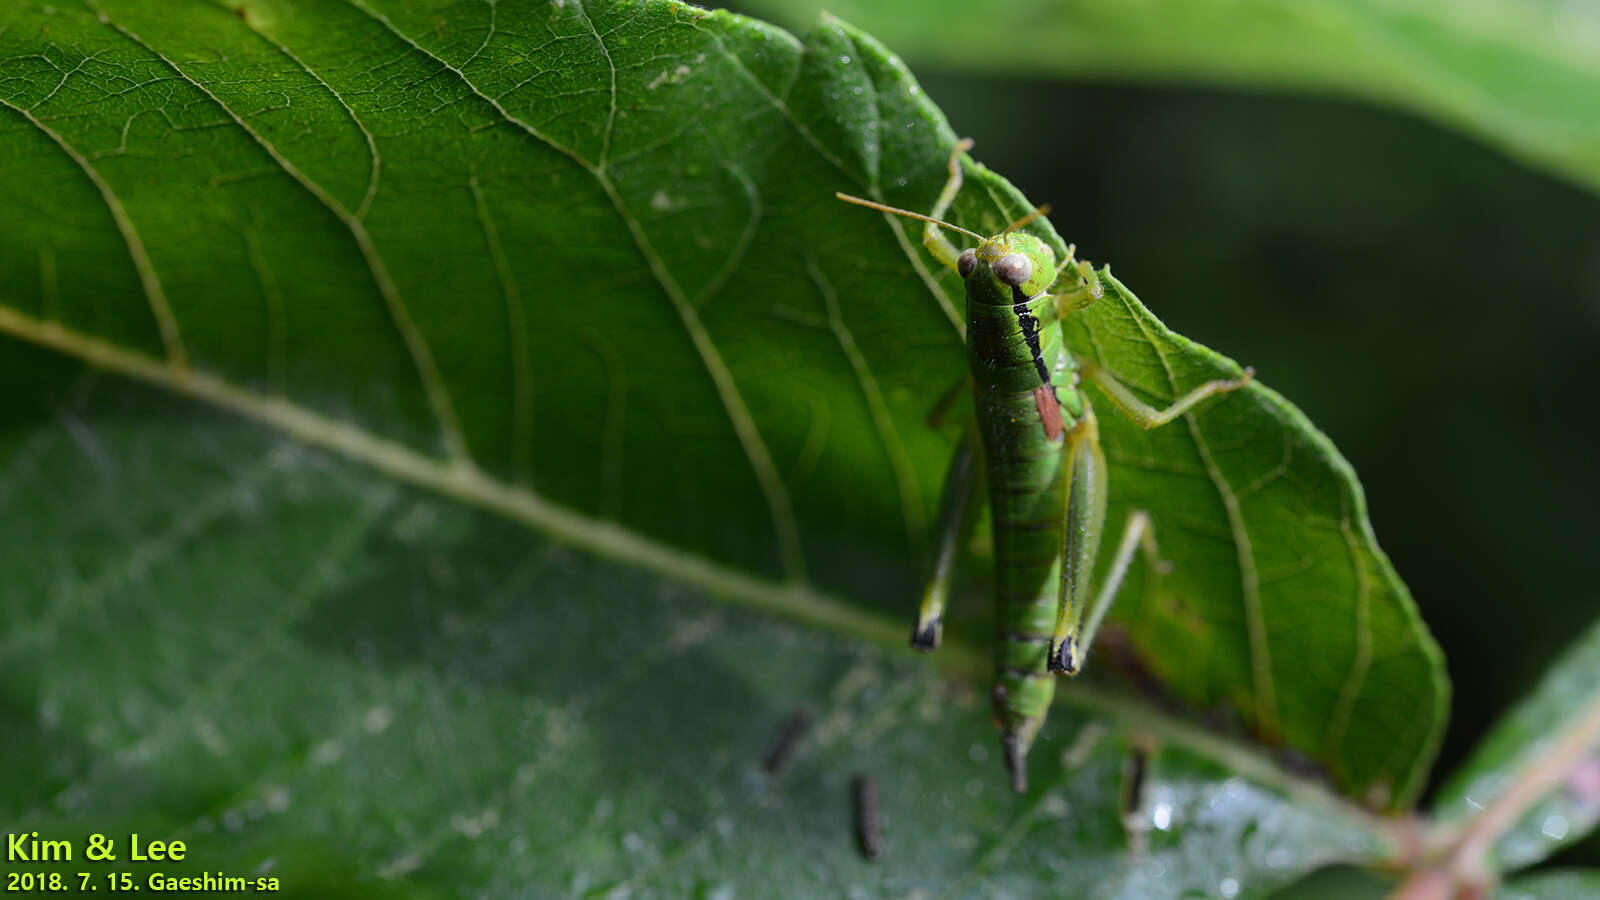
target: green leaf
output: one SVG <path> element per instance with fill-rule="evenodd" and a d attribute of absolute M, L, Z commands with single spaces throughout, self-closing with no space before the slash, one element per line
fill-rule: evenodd
<path fill-rule="evenodd" d="M 1496 870 L 1514 870 L 1540 862 L 1560 848 L 1582 839 L 1600 823 L 1600 682 L 1600 625 L 1599 621 L 1557 660 L 1536 690 L 1504 716 L 1463 765 L 1448 778 L 1436 799 L 1435 816 L 1443 826 L 1465 832 L 1460 840 L 1468 844 L 1475 835 L 1480 850 L 1492 853 Z"/>
<path fill-rule="evenodd" d="M 43 838 L 80 840 L 88 833 L 186 841 L 188 866 L 142 866 L 136 874 L 268 874 L 303 896 L 440 896 L 519 895 L 754 896 L 780 883 L 792 896 L 891 895 L 947 890 L 957 896 L 1213 897 L 1227 883 L 1247 897 L 1331 861 L 1375 861 L 1395 853 L 1377 820 L 1225 743 L 1126 707 L 1121 728 L 1082 708 L 1058 708 L 1034 756 L 1050 765 L 1031 795 L 1013 795 L 1000 771 L 984 692 L 940 679 L 914 656 L 715 604 L 701 591 L 565 548 L 500 517 L 467 508 L 194 405 L 91 376 L 70 402 L 27 416 L 11 408 L 0 448 L 8 475 L 1 561 L 24 582 L 5 596 L 8 629 L 0 646 L 0 715 L 9 761 L 0 777 L 0 815 Z M 886 856 L 876 865 L 861 858 L 852 836 L 851 776 L 860 771 L 876 779 Z M 1123 816 L 1127 740 L 1165 742 L 1150 759 L 1134 824 L 1144 850 L 1130 857 Z M 813 716 L 778 773 L 762 768 L 785 719 L 804 708 Z M 14 344 L 6 352 L 35 371 L 71 374 L 70 366 Z"/>
<path fill-rule="evenodd" d="M 749 5 L 796 23 L 806 22 L 823 7 L 872 32 L 913 59 L 980 71 L 1214 83 L 1269 89 L 1339 93 L 1406 109 L 1474 136 L 1520 160 L 1600 191 L 1600 70 L 1595 64 L 1600 15 L 1591 5 L 1509 0 L 1463 3 L 1446 0 L 1159 0 L 1132 4 L 1118 0 L 1072 0 L 1047 6 L 1018 2 L 985 3 L 979 16 L 970 4 L 947 0 L 934 3 L 767 0 Z"/>
<path fill-rule="evenodd" d="M 1519 878 L 1501 887 L 1493 896 L 1498 900 L 1584 900 L 1600 895 L 1600 871 L 1588 870 L 1559 870 L 1538 873 Z"/>
<path fill-rule="evenodd" d="M 931 271 L 911 226 L 834 201 L 841 188 L 924 209 L 938 191 L 954 135 L 899 62 L 864 34 L 831 19 L 806 37 L 680 4 L 497 3 L 104 0 L 0 9 L 0 197 L 31 214 L 7 220 L 0 248 L 0 332 L 261 423 L 266 432 L 113 396 L 11 428 L 13 565 L 27 575 L 6 597 L 6 708 L 47 777 L 13 783 L 13 808 L 77 827 L 220 828 L 217 852 L 370 878 L 416 851 L 435 861 L 425 884 L 454 893 L 462 875 L 590 889 L 645 871 L 754 885 L 789 876 L 846 885 L 866 878 L 854 862 L 819 874 L 787 855 L 797 844 L 839 847 L 849 760 L 796 775 L 796 806 L 724 856 L 719 815 L 761 806 L 750 768 L 777 721 L 804 701 L 848 726 L 885 785 L 915 799 L 884 814 L 911 833 L 883 877 L 907 888 L 993 868 L 1025 886 L 1061 875 L 1130 894 L 1169 858 L 1203 892 L 1231 877 L 1252 892 L 1318 864 L 1388 853 L 1373 822 L 1223 739 L 1080 684 L 1063 693 L 1175 748 L 1156 757 L 1151 796 L 1211 837 L 1152 834 L 1148 869 L 1109 861 L 1115 803 L 1107 778 L 1064 772 L 1056 760 L 1084 718 L 1063 711 L 1034 773 L 1096 818 L 1060 822 L 1049 792 L 998 800 L 998 761 L 965 768 L 993 742 L 979 702 L 946 706 L 902 647 L 950 438 L 924 424 L 931 405 L 963 372 L 954 274 Z M 1355 477 L 1330 444 L 1281 398 L 1257 384 L 1148 436 L 1101 416 L 1113 465 L 1113 524 L 1132 502 L 1152 510 L 1173 575 L 1129 586 L 1131 654 L 1186 699 L 1328 769 L 1339 788 L 1373 805 L 1407 805 L 1422 781 L 1442 727 L 1447 691 L 1438 652 L 1372 537 Z M 1074 339 L 1153 400 L 1237 366 L 1165 329 L 1114 281 L 1112 297 L 1084 315 Z M 954 218 L 992 232 L 1028 205 L 1000 177 L 975 166 Z M 567 715 L 584 736 L 536 796 L 517 777 Z M 541 582 L 545 538 L 611 559 Z M 254 828 L 292 780 L 296 842 Z M 1243 774 L 1335 811 L 1307 816 L 1231 775 Z M 971 672 L 982 630 L 967 626 L 943 659 Z M 495 847 L 449 842 L 515 820 Z M 17 348 L 43 386 L 66 377 Z M 337 753 L 373 736 L 369 768 Z M 277 443 L 283 436 L 346 457 L 339 463 Z M 715 634 L 670 657 L 702 618 Z M 859 657 L 872 693 L 839 676 Z M 825 637 L 770 622 L 775 615 L 823 627 Z M 709 610 L 699 593 L 758 614 Z M 334 853 L 314 846 L 333 835 L 356 844 Z M 748 869 L 770 855 L 795 869 Z"/>

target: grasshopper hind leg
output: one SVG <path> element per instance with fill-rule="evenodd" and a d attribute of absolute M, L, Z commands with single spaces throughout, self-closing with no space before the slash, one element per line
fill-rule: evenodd
<path fill-rule="evenodd" d="M 1057 618 L 1047 666 L 1055 673 L 1074 677 L 1082 669 L 1105 615 L 1116 598 L 1134 554 L 1142 548 L 1156 572 L 1161 569 L 1150 516 L 1143 509 L 1130 512 L 1105 581 L 1093 596 L 1089 594 L 1106 513 L 1107 487 L 1106 461 L 1099 443 L 1097 423 L 1092 410 L 1086 403 L 1082 420 L 1065 447 L 1067 472 L 1064 485 L 1067 494 L 1062 533 L 1062 567 Z"/>
<path fill-rule="evenodd" d="M 1048 670 L 1058 674 L 1075 675 L 1081 667 L 1083 655 L 1087 648 L 1082 629 L 1106 511 L 1107 479 L 1105 459 L 1099 443 L 1098 426 L 1091 406 L 1084 404 L 1081 418 L 1067 434 L 1063 447 L 1062 516 L 1060 552 L 1061 564 L 1056 621 L 1047 661 Z"/>
<path fill-rule="evenodd" d="M 1163 574 L 1171 569 L 1170 565 L 1160 559 L 1150 515 L 1145 510 L 1133 510 L 1129 515 L 1105 582 L 1086 610 L 1084 620 L 1077 634 L 1071 637 L 1060 649 L 1063 654 L 1070 654 L 1071 669 L 1056 668 L 1056 656 L 1053 648 L 1052 669 L 1073 676 L 1082 668 L 1102 622 L 1115 600 L 1135 554 L 1142 549 L 1153 574 Z"/>

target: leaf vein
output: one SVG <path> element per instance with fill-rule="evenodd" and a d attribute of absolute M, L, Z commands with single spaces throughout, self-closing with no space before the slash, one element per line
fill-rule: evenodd
<path fill-rule="evenodd" d="M 806 566 L 792 501 L 733 377 L 697 313 L 649 241 L 637 219 L 631 213 L 606 172 L 511 113 L 494 98 L 487 96 L 459 69 L 448 64 L 398 29 L 385 17 L 360 0 L 347 0 L 351 6 L 365 13 L 403 41 L 456 76 L 475 95 L 491 106 L 503 119 L 573 159 L 594 176 L 629 231 L 637 249 L 676 311 L 715 387 L 768 504 L 786 574 L 794 583 L 804 583 Z"/>
<path fill-rule="evenodd" d="M 66 584 L 58 585 L 46 607 L 37 618 L 24 622 L 0 644 L 0 663 L 10 662 L 17 653 L 49 638 L 65 621 L 69 613 L 97 611 L 109 595 L 126 585 L 135 584 L 151 570 L 232 511 L 243 494 L 261 484 L 273 470 L 270 455 L 244 471 L 234 481 L 198 500 L 163 531 L 138 543 L 114 564 L 106 567 L 87 582 L 77 586 Z"/>
<path fill-rule="evenodd" d="M 160 60 L 181 79 L 207 97 L 264 150 L 288 175 L 339 219 L 351 233 L 389 310 L 392 319 L 411 357 L 439 425 L 447 454 L 456 465 L 471 468 L 473 463 L 446 387 L 425 338 L 417 327 L 401 294 L 363 221 L 296 166 L 240 115 L 208 88 L 190 76 L 171 59 L 126 27 L 111 20 L 93 0 L 82 1 L 110 27 Z"/>
<path fill-rule="evenodd" d="M 342 93 L 334 87 L 287 47 L 258 29 L 251 28 L 252 32 L 294 63 L 334 98 L 345 111 L 362 136 L 367 145 L 369 157 L 369 175 L 368 184 L 361 201 L 353 214 L 356 219 L 365 220 L 378 193 L 382 159 L 373 133 L 356 113 Z"/>
<path fill-rule="evenodd" d="M 888 463 L 895 475 L 908 542 L 915 558 L 920 557 L 919 546 L 926 523 L 914 466 L 901 441 L 879 386 L 864 355 L 857 344 L 843 317 L 834 287 L 814 261 L 809 259 L 806 263 L 808 273 L 825 302 L 828 312 L 828 326 L 850 364 L 855 375 Z"/>
<path fill-rule="evenodd" d="M 161 337 L 169 366 L 178 372 L 188 371 L 189 362 L 179 326 L 162 284 L 140 234 L 118 196 L 91 161 L 68 142 L 65 137 L 47 125 L 29 109 L 24 109 L 1 97 L 0 103 L 22 116 L 52 140 L 80 168 L 96 189 L 107 207 L 126 246 Z"/>
<path fill-rule="evenodd" d="M 1217 465 L 1193 411 L 1182 414 L 1199 456 L 1227 514 L 1241 580 L 1241 591 L 1249 637 L 1252 673 L 1257 711 L 1257 727 L 1265 739 L 1276 739 L 1281 731 L 1271 667 L 1270 654 L 1251 540 L 1238 499 Z M 1181 393 L 1175 374 L 1163 348 L 1149 332 L 1147 325 L 1131 308 L 1127 312 L 1162 365 L 1174 398 Z"/>
<path fill-rule="evenodd" d="M 703 310 L 707 304 L 722 288 L 735 272 L 750 248 L 758 231 L 764 215 L 759 188 L 742 167 L 724 160 L 722 166 L 733 175 L 745 193 L 750 208 L 746 223 L 724 263 L 712 277 L 692 303 L 696 307 Z"/>
<path fill-rule="evenodd" d="M 589 16 L 582 0 L 574 0 L 574 8 L 588 26 L 607 64 L 609 81 L 609 107 L 602 135 L 602 144 L 597 168 L 603 170 L 607 167 L 618 104 L 616 67 L 605 41 Z"/>
<path fill-rule="evenodd" d="M 191 682 L 188 695 L 178 700 L 159 724 L 144 731 L 138 739 L 121 749 L 100 758 L 88 773 L 58 793 L 58 799 L 85 791 L 104 771 L 121 769 L 144 761 L 182 725 L 192 720 L 204 708 L 221 700 L 261 658 L 287 636 L 288 629 L 308 613 L 334 580 L 339 565 L 358 549 L 375 523 L 400 492 L 391 486 L 381 491 L 377 497 L 362 501 L 358 512 L 330 542 L 310 572 L 274 611 L 271 618 L 242 649 L 210 676 Z"/>
<path fill-rule="evenodd" d="M 1370 617 L 1371 580 L 1356 537 L 1351 531 L 1348 513 L 1348 500 L 1341 493 L 1342 512 L 1340 526 L 1357 582 L 1357 591 L 1355 608 L 1356 630 L 1356 646 L 1350 669 L 1335 705 L 1324 735 L 1324 755 L 1331 760 L 1339 759 L 1338 746 L 1344 739 L 1355 704 L 1359 696 L 1372 661 L 1372 639 Z"/>
<path fill-rule="evenodd" d="M 7 462 L 5 471 L 0 477 L 0 510 L 4 509 L 9 503 L 16 486 L 27 478 L 36 468 L 48 449 L 54 446 L 60 440 L 60 432 L 53 429 L 41 429 L 31 436 L 13 453 Z"/>
<path fill-rule="evenodd" d="M 475 172 L 469 177 L 469 187 L 474 199 L 475 207 L 506 306 L 508 339 L 510 343 L 512 360 L 512 459 L 518 482 L 532 485 L 533 423 L 534 402 L 533 363 L 528 331 L 528 318 L 519 287 L 506 255 Z"/>

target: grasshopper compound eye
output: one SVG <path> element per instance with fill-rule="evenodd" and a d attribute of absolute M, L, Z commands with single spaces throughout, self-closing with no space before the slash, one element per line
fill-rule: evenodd
<path fill-rule="evenodd" d="M 1004 256 L 993 265 L 993 270 L 1002 282 L 1014 286 L 1020 286 L 1031 278 L 1033 271 L 1033 264 L 1026 255 L 1019 253 L 1012 253 Z"/>
<path fill-rule="evenodd" d="M 969 248 L 960 254 L 957 261 L 957 268 L 959 275 L 963 278 L 967 277 L 976 265 L 977 258 L 975 249 Z"/>

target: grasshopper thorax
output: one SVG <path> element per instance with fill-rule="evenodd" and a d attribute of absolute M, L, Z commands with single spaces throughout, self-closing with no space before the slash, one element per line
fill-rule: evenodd
<path fill-rule="evenodd" d="M 969 301 L 991 305 L 1013 305 L 1016 301 L 1015 290 L 1020 290 L 1022 297 L 1033 297 L 1049 288 L 1056 278 L 1057 270 L 1054 254 L 1049 246 L 1033 235 L 1013 232 L 999 235 L 981 241 L 977 247 L 963 251 L 958 260 L 958 270 L 966 284 Z"/>

